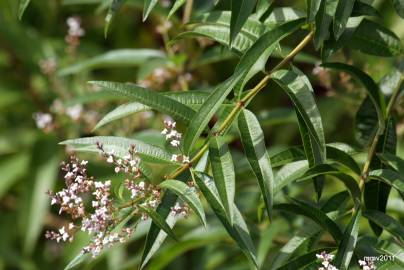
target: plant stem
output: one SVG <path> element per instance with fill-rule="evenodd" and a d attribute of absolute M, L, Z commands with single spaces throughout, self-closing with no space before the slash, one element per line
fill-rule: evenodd
<path fill-rule="evenodd" d="M 363 192 L 365 183 L 367 179 L 370 168 L 371 163 L 376 152 L 376 150 L 381 134 L 380 135 L 378 131 L 375 136 L 370 147 L 368 152 L 368 156 L 363 168 L 362 173 L 359 184 L 359 189 L 360 187 L 361 192 Z M 388 123 L 388 121 L 393 108 L 397 100 L 401 87 L 402 84 L 404 80 L 404 76 L 402 76 L 399 81 L 397 87 L 395 88 L 387 106 L 385 119 L 386 121 L 386 126 Z"/>
<path fill-rule="evenodd" d="M 311 40 L 314 34 L 315 33 L 311 32 L 278 64 L 251 90 L 242 98 L 232 110 L 220 126 L 217 131 L 213 135 L 217 136 L 222 135 L 231 124 L 234 120 L 238 114 L 245 106 L 245 104 L 249 103 L 255 96 L 255 95 L 267 85 L 271 78 L 271 74 L 277 70 L 283 67 L 291 61 L 293 60 L 294 56 L 300 52 Z M 191 160 L 190 163 L 185 164 L 177 169 L 171 175 L 164 177 L 167 179 L 173 179 L 182 173 L 190 167 L 201 158 L 204 152 L 208 150 L 208 141 L 203 146 Z"/>
<path fill-rule="evenodd" d="M 183 24 L 185 24 L 189 22 L 191 16 L 193 5 L 193 0 L 187 0 L 186 3 L 183 16 Z"/>

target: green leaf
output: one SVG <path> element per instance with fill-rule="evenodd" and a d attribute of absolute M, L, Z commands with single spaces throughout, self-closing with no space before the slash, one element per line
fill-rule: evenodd
<path fill-rule="evenodd" d="M 390 166 L 396 170 L 399 174 L 404 175 L 404 160 L 397 156 L 389 153 L 380 153 L 382 154 L 378 154 L 378 156 L 382 161 Z"/>
<path fill-rule="evenodd" d="M 337 254 L 333 263 L 338 269 L 344 270 L 348 269 L 351 260 L 354 252 L 358 236 L 359 226 L 359 222 L 361 215 L 361 211 L 359 207 L 355 213 L 352 217 L 349 224 L 345 230 L 342 240 L 339 245 Z"/>
<path fill-rule="evenodd" d="M 234 40 L 235 38 L 241 30 L 244 24 L 253 11 L 254 8 L 256 3 L 256 0 L 232 0 L 231 3 L 231 10 L 230 31 L 230 41 L 229 46 L 231 46 L 231 44 Z"/>
<path fill-rule="evenodd" d="M 333 26 L 334 34 L 337 40 L 345 30 L 348 20 L 351 15 L 356 0 L 338 0 L 337 8 L 336 9 L 334 21 Z"/>
<path fill-rule="evenodd" d="M 379 131 L 383 131 L 384 127 L 384 121 L 385 101 L 383 96 L 378 86 L 369 75 L 358 69 L 353 66 L 345 64 L 339 63 L 327 63 L 322 65 L 323 67 L 337 69 L 348 73 L 361 82 L 365 88 L 377 112 L 379 128 L 383 128 Z"/>
<path fill-rule="evenodd" d="M 231 224 L 233 223 L 233 209 L 235 190 L 235 176 L 234 167 L 231 155 L 227 146 L 222 137 L 214 136 L 210 139 L 209 150 L 209 157 L 211 164 L 212 168 L 213 178 L 219 194 L 219 196 L 224 207 Z"/>
<path fill-rule="evenodd" d="M 18 13 L 18 17 L 20 21 L 27 7 L 31 1 L 32 0 L 19 0 Z"/>
<path fill-rule="evenodd" d="M 176 0 L 171 9 L 170 10 L 169 15 L 168 13 L 167 19 L 170 19 L 173 14 L 183 5 L 186 3 L 186 0 Z"/>
<path fill-rule="evenodd" d="M 167 97 L 154 91 L 149 90 L 141 87 L 134 84 L 128 84 L 112 82 L 100 81 L 94 81 L 90 83 L 101 87 L 111 91 L 117 94 L 123 95 L 134 100 L 150 107 L 156 110 L 169 115 L 176 119 L 189 123 L 195 113 L 195 111 L 177 101 Z"/>
<path fill-rule="evenodd" d="M 242 57 L 240 61 L 235 70 L 235 73 L 243 73 L 243 81 L 242 85 L 235 90 L 235 93 L 238 98 L 241 98 L 242 91 L 244 86 L 245 82 L 258 72 L 265 67 L 265 63 L 270 54 L 278 43 L 285 37 L 299 29 L 304 22 L 304 19 L 299 19 L 297 20 L 288 22 L 279 26 L 274 29 L 267 32 L 260 37 Z"/>
<path fill-rule="evenodd" d="M 170 226 L 162 216 L 158 214 L 155 210 L 147 206 L 141 205 L 139 205 L 139 208 L 145 212 L 153 221 L 153 223 L 159 227 L 162 230 L 169 236 L 175 240 L 178 241 L 175 235 Z"/>
<path fill-rule="evenodd" d="M 282 166 L 295 161 L 305 160 L 306 158 L 304 150 L 302 147 L 297 146 L 293 146 L 274 154 L 270 157 L 272 167 L 277 167 Z"/>
<path fill-rule="evenodd" d="M 88 254 L 84 254 L 81 252 L 76 256 L 65 266 L 64 270 L 69 270 L 74 269 L 74 268 L 90 258 L 91 258 L 91 255 L 87 253 Z"/>
<path fill-rule="evenodd" d="M 384 57 L 388 57 L 400 55 L 403 53 L 403 48 L 400 39 L 393 32 L 381 25 L 375 22 L 365 19 L 360 23 L 360 24 L 353 35 L 351 41 L 347 44 L 350 48 L 358 50 L 366 54 L 374 55 Z"/>
<path fill-rule="evenodd" d="M 152 10 L 158 2 L 158 0 L 144 0 L 143 18 L 143 22 L 146 21 L 147 18 Z"/>
<path fill-rule="evenodd" d="M 242 74 L 234 74 L 234 75 L 218 86 L 213 91 L 208 97 L 199 110 L 194 115 L 189 122 L 190 124 L 184 136 L 183 143 L 183 148 L 185 153 L 189 154 L 193 146 L 207 125 L 214 114 L 219 108 L 227 96 L 240 78 Z"/>
<path fill-rule="evenodd" d="M 331 252 L 335 250 L 337 248 L 333 247 L 326 247 L 319 249 L 308 252 L 296 258 L 291 260 L 285 264 L 275 269 L 278 270 L 293 270 L 300 269 L 305 266 L 317 260 L 316 256 L 315 255 L 320 253 L 324 251 L 327 252 Z"/>
<path fill-rule="evenodd" d="M 257 2 L 256 9 L 256 13 L 252 16 L 257 19 L 261 19 L 261 18 L 270 8 L 273 2 L 273 0 L 258 0 Z"/>
<path fill-rule="evenodd" d="M 165 54 L 159 50 L 147 49 L 121 49 L 117 50 L 112 50 L 84 61 L 72 65 L 62 69 L 58 73 L 58 75 L 63 76 L 74 74 L 77 74 L 82 72 L 100 68 L 125 67 L 129 67 L 138 66 L 147 61 L 151 59 L 156 58 L 165 59 Z"/>
<path fill-rule="evenodd" d="M 2 174 L 0 184 L 0 200 L 13 185 L 14 184 L 23 177 L 28 170 L 29 161 L 29 157 L 26 153 L 23 153 L 10 157 L 6 160 L 0 163 L 0 171 Z"/>
<path fill-rule="evenodd" d="M 374 170 L 370 172 L 369 173 L 369 178 L 379 180 L 390 185 L 396 189 L 400 192 L 404 192 L 404 177 L 398 173 L 394 171 L 387 169 L 377 169 L 379 170 Z"/>
<path fill-rule="evenodd" d="M 31 172 L 33 184 L 29 190 L 29 200 L 27 205 L 25 206 L 27 210 L 24 239 L 24 252 L 29 255 L 33 252 L 39 236 L 42 231 L 42 227 L 43 225 L 50 207 L 49 199 L 46 195 L 46 192 L 52 189 L 58 175 L 59 156 L 59 152 L 57 151 L 55 138 L 51 137 L 49 138 L 40 139 L 35 146 L 33 150 L 33 167 Z"/>
<path fill-rule="evenodd" d="M 180 39 L 202 36 L 209 38 L 216 41 L 225 46 L 229 46 L 230 38 L 230 30 L 231 12 L 227 11 L 212 11 L 214 12 L 206 13 L 199 17 L 197 23 L 193 24 L 191 30 L 182 33 L 175 37 L 173 41 L 174 42 Z M 232 43 L 231 50 L 241 55 L 266 31 L 265 26 L 259 20 L 249 17 Z"/>
<path fill-rule="evenodd" d="M 277 7 L 272 10 L 272 11 L 269 16 L 265 19 L 264 24 L 269 26 L 271 29 L 275 26 L 283 23 L 295 20 L 302 18 L 304 18 L 306 14 L 302 11 L 298 9 L 291 7 Z"/>
<path fill-rule="evenodd" d="M 212 209 L 231 237 L 235 240 L 237 244 L 247 257 L 254 265 L 258 267 L 256 259 L 255 250 L 247 227 L 239 211 L 235 205 L 233 205 L 234 213 L 233 220 L 233 224 L 229 219 L 223 206 L 220 200 L 219 194 L 217 189 L 212 178 L 208 175 L 200 172 L 194 172 L 194 180 L 209 204 Z"/>
<path fill-rule="evenodd" d="M 116 120 L 121 119 L 128 116 L 136 113 L 145 111 L 152 110 L 152 108 L 137 102 L 133 102 L 131 103 L 127 103 L 119 106 L 104 116 L 96 125 L 93 130 L 95 130 L 99 128 Z M 170 92 L 162 93 L 163 95 L 175 100 L 189 107 L 194 107 L 203 104 L 209 94 L 208 92 L 198 91 L 187 91 L 185 92 Z"/>
<path fill-rule="evenodd" d="M 370 220 L 390 233 L 396 238 L 404 245 L 404 226 L 402 225 L 397 221 L 391 217 L 380 211 L 376 210 L 367 210 L 363 212 L 363 216 Z"/>
<path fill-rule="evenodd" d="M 296 203 L 292 204 L 283 203 L 274 205 L 274 209 L 278 210 L 285 211 L 308 217 L 322 227 L 322 228 L 330 233 L 336 242 L 339 242 L 342 238 L 342 233 L 340 229 L 336 223 L 331 219 L 322 211 L 303 201 L 292 199 Z"/>
<path fill-rule="evenodd" d="M 297 232 L 280 250 L 279 254 L 275 258 L 272 265 L 271 269 L 275 269 L 285 263 L 302 245 L 318 235 L 323 230 L 315 222 L 309 221 L 303 226 Z M 321 210 L 328 213 L 328 214 L 332 220 L 336 220 L 339 216 L 334 214 L 336 210 L 338 214 L 338 209 L 341 209 L 345 202 L 349 197 L 348 192 L 344 191 L 337 194 L 328 199 L 325 204 L 321 208 Z"/>
<path fill-rule="evenodd" d="M 382 17 L 379 11 L 370 5 L 358 0 L 359 1 L 355 1 L 354 7 L 351 16 L 367 16 Z"/>
<path fill-rule="evenodd" d="M 321 3 L 318 11 L 315 18 L 315 25 L 316 27 L 314 35 L 314 45 L 316 49 L 317 50 L 321 47 L 324 41 L 330 38 L 330 33 L 329 29 L 336 10 L 338 0 L 321 0 Z"/>
<path fill-rule="evenodd" d="M 159 226 L 153 222 L 151 225 L 147 235 L 140 264 L 140 269 L 144 268 L 145 266 L 151 258 L 160 247 L 167 235 L 163 230 L 161 230 Z M 177 220 L 176 216 L 170 214 L 172 205 L 173 207 L 177 200 L 177 196 L 170 191 L 164 192 L 164 194 L 160 204 L 159 205 L 156 210 L 156 213 L 165 220 L 165 223 L 169 226 L 170 230 L 175 224 Z"/>
<path fill-rule="evenodd" d="M 120 8 L 126 0 L 112 0 L 112 2 L 110 6 L 107 14 L 105 18 L 104 35 L 104 37 L 107 37 L 110 25 L 115 15 L 115 14 Z"/>
<path fill-rule="evenodd" d="M 258 181 L 266 207 L 269 219 L 272 219 L 273 192 L 274 186 L 274 179 L 270 160 L 266 150 L 264 134 L 262 129 L 257 119 L 253 113 L 247 110 L 242 110 L 238 118 L 238 124 L 240 133 L 240 137 L 249 163 Z"/>
<path fill-rule="evenodd" d="M 313 178 L 317 176 L 331 175 L 340 181 L 346 186 L 350 193 L 352 197 L 353 201 L 356 206 L 360 204 L 361 193 L 357 183 L 355 179 L 349 175 L 341 172 L 333 166 L 326 164 L 320 164 L 313 167 L 306 171 L 306 173 L 302 176 L 300 178 L 301 181 Z"/>
<path fill-rule="evenodd" d="M 320 8 L 320 3 L 321 5 L 322 0 L 306 0 L 307 14 L 308 21 L 310 22 L 314 21 L 315 18 Z"/>
<path fill-rule="evenodd" d="M 164 180 L 160 185 L 161 188 L 168 189 L 172 191 L 173 192 L 190 206 L 190 207 L 196 214 L 204 226 L 206 227 L 206 220 L 205 215 L 201 201 L 200 201 L 196 192 L 194 188 L 191 188 L 186 184 L 180 181 L 176 180 Z"/>
<path fill-rule="evenodd" d="M 349 169 L 358 175 L 362 174 L 359 166 L 353 158 L 348 153 L 330 145 L 327 145 L 326 149 L 327 151 L 327 159 L 335 161 Z"/>
<path fill-rule="evenodd" d="M 147 161 L 168 163 L 172 163 L 170 155 L 162 149 L 158 147 L 148 144 L 138 140 L 121 137 L 107 136 L 96 136 L 92 137 L 88 137 L 68 140 L 59 143 L 65 145 L 70 145 L 74 147 L 79 151 L 90 152 L 99 152 L 96 146 L 96 142 L 102 143 L 106 152 L 113 151 L 116 156 L 122 157 L 127 155 L 129 148 L 130 150 L 131 145 L 135 145 L 137 152 L 139 156 Z"/>
<path fill-rule="evenodd" d="M 308 167 L 308 163 L 305 159 L 304 161 L 300 161 L 292 162 L 282 167 L 275 175 L 275 180 L 274 195 L 278 192 L 284 187 L 294 181 L 300 178 L 307 171 Z"/>
<path fill-rule="evenodd" d="M 404 1 L 402 0 L 392 0 L 393 5 L 397 13 L 400 17 L 404 18 Z"/>
<path fill-rule="evenodd" d="M 399 266 L 402 268 L 390 268 L 393 269 L 402 269 L 404 266 L 404 255 L 402 246 L 400 246 L 396 244 L 392 241 L 384 240 L 379 240 L 374 247 L 377 250 L 382 254 L 380 255 L 389 255 L 393 257 L 394 259 L 395 265 L 396 263 L 395 267 Z M 385 269 L 388 270 L 390 269 Z"/>
<path fill-rule="evenodd" d="M 326 155 L 326 151 L 323 127 L 320 114 L 314 99 L 314 93 L 308 78 L 295 67 L 292 71 L 284 70 L 275 71 L 271 76 L 286 92 L 294 104 L 295 108 L 307 127 L 309 133 L 319 148 L 321 157 L 321 160 L 324 160 Z"/>

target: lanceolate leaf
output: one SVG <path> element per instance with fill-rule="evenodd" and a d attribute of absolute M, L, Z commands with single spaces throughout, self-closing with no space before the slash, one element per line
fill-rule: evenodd
<path fill-rule="evenodd" d="M 151 225 L 147 235 L 141 261 L 141 269 L 144 267 L 158 249 L 165 239 L 167 234 L 161 230 L 159 226 L 153 222 Z M 177 200 L 177 196 L 173 193 L 167 190 L 164 194 L 161 202 L 157 208 L 156 211 L 165 221 L 171 229 L 176 222 L 176 217 L 170 214 L 171 210 Z"/>
<path fill-rule="evenodd" d="M 114 151 L 114 154 L 120 157 L 126 156 L 131 145 L 135 145 L 138 153 L 140 157 L 150 161 L 157 162 L 172 163 L 170 155 L 162 149 L 158 147 L 151 145 L 145 143 L 141 141 L 133 139 L 128 139 L 123 137 L 103 136 L 95 136 L 93 137 L 88 137 L 76 139 L 68 140 L 62 142 L 59 144 L 69 145 L 73 146 L 79 150 L 89 152 L 99 152 L 96 146 L 96 142 L 102 143 L 106 152 Z"/>
<path fill-rule="evenodd" d="M 397 221 L 391 217 L 382 212 L 375 210 L 367 210 L 363 212 L 363 216 L 370 220 L 384 229 L 390 233 L 400 241 L 404 246 L 404 226 L 402 225 Z"/>
<path fill-rule="evenodd" d="M 259 69 L 257 66 L 257 62 L 262 62 L 262 55 L 265 55 L 266 58 L 269 57 L 268 52 L 272 51 L 274 45 L 281 41 L 285 37 L 299 29 L 300 26 L 304 23 L 304 19 L 298 19 L 281 25 L 273 30 L 267 32 L 260 37 L 246 53 L 240 60 L 240 61 L 236 68 L 235 73 L 243 73 L 243 81 L 247 75 L 247 78 L 254 74 L 248 74 L 252 68 L 256 74 Z M 241 97 L 242 87 L 236 90 L 236 96 Z"/>
<path fill-rule="evenodd" d="M 261 191 L 266 207 L 269 218 L 272 219 L 273 191 L 274 193 L 274 179 L 270 161 L 266 148 L 264 135 L 257 119 L 253 113 L 247 110 L 243 110 L 240 114 L 238 120 L 240 135 L 246 155 L 260 186 Z"/>
<path fill-rule="evenodd" d="M 19 19 L 21 20 L 22 17 L 25 11 L 25 10 L 29 4 L 31 0 L 19 0 L 18 15 Z"/>
<path fill-rule="evenodd" d="M 389 255 L 394 257 L 395 267 L 399 266 L 401 268 L 390 268 L 393 269 L 402 269 L 404 266 L 404 255 L 402 246 L 400 246 L 396 244 L 392 241 L 385 240 L 381 240 L 376 243 L 375 248 L 375 249 L 379 251 L 381 255 Z M 387 269 L 385 270 L 389 270 L 391 269 Z"/>
<path fill-rule="evenodd" d="M 170 18 L 179 8 L 186 3 L 186 0 L 176 0 L 171 9 L 167 17 L 167 19 L 171 19 Z"/>
<path fill-rule="evenodd" d="M 213 178 L 219 194 L 219 196 L 224 207 L 231 224 L 232 224 L 233 213 L 233 209 L 235 190 L 235 178 L 234 167 L 231 155 L 229 151 L 227 146 L 222 138 L 217 136 L 213 136 L 210 140 L 209 151 L 209 156 L 212 168 Z"/>
<path fill-rule="evenodd" d="M 305 160 L 301 161 L 292 162 L 282 167 L 275 175 L 275 180 L 274 195 L 278 192 L 284 187 L 294 181 L 298 179 L 307 171 L 308 167 L 308 162 Z"/>
<path fill-rule="evenodd" d="M 104 34 L 105 37 L 107 37 L 110 25 L 113 19 L 115 14 L 126 0 L 113 0 L 111 4 L 107 15 L 105 19 Z"/>
<path fill-rule="evenodd" d="M 308 15 L 307 16 L 309 22 L 314 21 L 314 20 L 316 16 L 318 11 L 319 11 L 320 5 L 322 1 L 323 0 L 306 0 L 307 12 Z"/>
<path fill-rule="evenodd" d="M 134 84 L 128 84 L 112 82 L 100 81 L 91 82 L 91 83 L 111 91 L 118 94 L 125 96 L 141 103 L 150 107 L 156 110 L 170 115 L 175 119 L 183 121 L 187 124 L 191 120 L 195 113 L 195 111 L 179 102 L 158 93 L 141 87 Z"/>
<path fill-rule="evenodd" d="M 400 17 L 404 18 L 404 1 L 402 0 L 392 0 L 393 5 L 397 13 Z"/>
<path fill-rule="evenodd" d="M 359 221 L 361 216 L 361 212 L 360 208 L 358 208 L 352 218 L 349 224 L 345 230 L 342 240 L 339 245 L 337 254 L 333 263 L 338 269 L 344 270 L 348 269 L 351 259 L 353 255 L 357 240 L 358 236 L 359 225 Z"/>
<path fill-rule="evenodd" d="M 85 71 L 101 68 L 106 68 L 130 66 L 138 66 L 146 61 L 154 58 L 158 58 L 165 59 L 165 54 L 161 51 L 149 49 L 121 49 L 117 50 L 112 50 L 105 53 L 81 62 L 74 64 L 63 69 L 58 72 L 59 75 L 62 76 L 79 73 Z"/>
<path fill-rule="evenodd" d="M 404 177 L 398 173 L 394 171 L 387 169 L 380 169 L 369 172 L 369 178 L 373 179 L 377 179 L 386 183 L 390 185 L 396 189 L 400 192 L 404 192 Z"/>
<path fill-rule="evenodd" d="M 364 19 L 356 30 L 352 37 L 352 40 L 347 44 L 352 48 L 360 51 L 364 53 L 372 55 L 389 57 L 399 55 L 403 53 L 403 48 L 400 39 L 393 32 L 381 25 L 375 22 L 365 19 Z"/>
<path fill-rule="evenodd" d="M 144 0 L 143 18 L 143 21 L 147 21 L 146 20 L 152 10 L 158 2 L 158 0 Z"/>
<path fill-rule="evenodd" d="M 274 209 L 279 210 L 291 212 L 296 214 L 305 216 L 309 218 L 321 226 L 325 230 L 329 232 L 338 243 L 342 238 L 342 233 L 337 224 L 328 217 L 325 213 L 318 209 L 305 202 L 301 201 L 293 200 L 296 202 L 293 204 L 289 204 L 283 203 L 274 205 Z"/>
<path fill-rule="evenodd" d="M 323 127 L 322 124 L 321 117 L 315 102 L 313 90 L 306 76 L 297 69 L 293 69 L 292 71 L 282 70 L 274 72 L 271 76 L 286 92 L 292 101 L 299 115 L 307 126 L 308 131 L 319 148 L 322 161 L 325 160 L 326 152 Z"/>
<path fill-rule="evenodd" d="M 322 231 L 321 227 L 315 223 L 310 221 L 303 226 L 280 250 L 279 254 L 275 258 L 271 267 L 271 269 L 276 269 L 282 265 L 284 265 L 293 254 L 304 244 L 317 235 Z M 333 221 L 337 218 L 337 215 L 331 215 L 331 213 L 335 213 L 338 209 L 341 209 L 345 202 L 348 198 L 347 192 L 343 192 L 335 195 L 326 201 L 325 205 L 320 209 L 328 214 Z"/>
<path fill-rule="evenodd" d="M 160 185 L 161 188 L 168 189 L 172 191 L 173 192 L 190 206 L 190 207 L 196 214 L 204 226 L 206 227 L 206 220 L 205 215 L 202 204 L 199 199 L 197 194 L 194 188 L 189 187 L 188 185 L 183 182 L 176 180 L 164 180 Z"/>
<path fill-rule="evenodd" d="M 152 108 L 137 102 L 133 102 L 131 103 L 127 103 L 119 106 L 104 116 L 97 124 L 94 130 L 114 121 L 136 113 L 145 111 L 152 110 Z M 163 95 L 175 100 L 189 107 L 194 107 L 203 104 L 209 94 L 208 92 L 196 91 L 187 91 L 185 92 L 170 92 L 162 93 Z"/>
<path fill-rule="evenodd" d="M 333 27 L 335 37 L 338 39 L 344 31 L 349 18 L 351 15 L 354 5 L 356 1 L 354 0 L 338 0 L 337 8 L 336 9 L 334 22 Z"/>
<path fill-rule="evenodd" d="M 231 11 L 230 32 L 230 47 L 232 42 L 240 31 L 250 15 L 251 15 L 256 3 L 256 0 L 232 0 L 231 3 Z"/>
<path fill-rule="evenodd" d="M 174 41 L 179 39 L 199 36 L 203 36 L 214 40 L 225 46 L 229 46 L 230 38 L 230 28 L 231 12 L 227 11 L 215 11 L 202 15 L 199 19 L 197 23 L 193 24 L 191 30 L 182 33 L 175 38 Z M 265 27 L 263 23 L 251 17 L 249 17 L 232 43 L 231 49 L 241 55 L 250 48 L 253 43 L 264 33 Z"/>
<path fill-rule="evenodd" d="M 315 18 L 315 24 L 316 28 L 314 36 L 314 45 L 316 49 L 319 49 L 322 45 L 324 41 L 328 39 L 330 35 L 329 30 L 330 26 L 336 10 L 338 0 L 321 0 L 321 3 L 318 11 Z"/>
<path fill-rule="evenodd" d="M 378 157 L 385 163 L 390 166 L 398 172 L 399 174 L 404 175 L 404 160 L 397 156 L 389 153 L 382 153 L 384 154 L 379 154 Z"/>
<path fill-rule="evenodd" d="M 239 211 L 235 205 L 233 205 L 234 210 L 233 225 L 228 218 L 225 210 L 220 200 L 219 196 L 218 191 L 211 177 L 206 174 L 199 172 L 194 172 L 195 175 L 194 180 L 214 212 L 229 234 L 236 242 L 240 248 L 245 254 L 250 261 L 258 267 L 257 265 L 255 250 L 247 227 Z"/>
<path fill-rule="evenodd" d="M 177 240 L 177 239 L 169 224 L 168 225 L 164 217 L 163 217 L 159 214 L 153 209 L 147 206 L 139 205 L 139 208 L 143 211 L 152 219 L 154 224 L 156 225 L 168 235 L 175 240 Z"/>

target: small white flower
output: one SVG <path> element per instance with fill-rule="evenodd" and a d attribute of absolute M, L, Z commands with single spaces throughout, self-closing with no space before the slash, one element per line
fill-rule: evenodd
<path fill-rule="evenodd" d="M 171 158 L 171 161 L 176 162 L 178 157 L 178 155 L 174 154 L 173 154 Z"/>
<path fill-rule="evenodd" d="M 114 168 L 115 173 L 119 173 L 120 171 L 120 167 L 115 167 L 115 170 Z"/>
<path fill-rule="evenodd" d="M 180 141 L 176 140 L 174 140 L 170 142 L 171 145 L 175 147 L 178 147 L 180 145 Z"/>
<path fill-rule="evenodd" d="M 190 163 L 190 160 L 188 156 L 183 156 L 183 163 Z"/>
<path fill-rule="evenodd" d="M 108 155 L 107 162 L 109 163 L 113 163 L 114 161 L 113 157 L 111 154 L 109 157 Z"/>
<path fill-rule="evenodd" d="M 162 132 L 161 133 L 161 134 L 166 135 L 168 132 L 167 128 L 164 128 Z"/>

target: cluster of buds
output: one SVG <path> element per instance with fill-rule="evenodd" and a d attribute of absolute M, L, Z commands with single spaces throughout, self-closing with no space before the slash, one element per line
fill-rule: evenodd
<path fill-rule="evenodd" d="M 65 226 L 64 226 L 57 231 L 58 232 L 50 231 L 46 231 L 45 236 L 47 238 L 52 240 L 56 240 L 58 243 L 62 240 L 64 242 L 68 240 L 71 242 L 73 239 L 73 237 L 65 230 Z M 70 223 L 69 228 L 69 230 L 75 229 L 73 223 Z"/>
<path fill-rule="evenodd" d="M 132 236 L 133 232 L 133 229 L 129 228 L 125 228 L 119 233 L 113 233 L 105 234 L 104 232 L 100 232 L 96 234 L 94 239 L 92 239 L 91 243 L 83 248 L 82 252 L 85 253 L 92 253 L 93 258 L 94 257 L 98 256 L 103 249 L 112 247 L 114 244 L 119 243 L 123 243 Z"/>
<path fill-rule="evenodd" d="M 57 67 L 57 63 L 55 59 L 53 58 L 47 58 L 49 59 L 44 59 L 39 61 L 39 66 L 41 70 L 42 73 L 48 76 L 49 76 L 53 75 L 56 71 Z"/>
<path fill-rule="evenodd" d="M 174 215 L 180 215 L 187 216 L 189 213 L 190 209 L 188 205 L 189 204 L 184 203 L 180 204 L 179 202 L 175 202 L 177 203 L 172 207 L 171 208 L 171 214 Z"/>
<path fill-rule="evenodd" d="M 317 269 L 319 270 L 338 270 L 335 266 L 331 264 L 331 262 L 334 258 L 334 255 L 326 253 L 325 251 L 324 251 L 319 254 L 316 254 L 317 260 L 318 258 L 321 262 L 322 266 Z"/>
<path fill-rule="evenodd" d="M 48 113 L 37 112 L 33 114 L 33 118 L 38 129 L 40 129 L 44 131 L 45 132 L 49 132 L 53 130 L 54 126 L 53 119 L 52 115 Z"/>
<path fill-rule="evenodd" d="M 74 53 L 76 49 L 79 45 L 80 43 L 80 39 L 85 33 L 84 29 L 81 28 L 81 21 L 79 17 L 69 17 L 66 21 L 66 22 L 68 26 L 68 34 L 65 36 L 65 40 L 68 45 L 67 51 L 70 53 Z"/>
<path fill-rule="evenodd" d="M 96 147 L 101 151 L 101 155 L 106 159 L 107 163 L 114 164 L 115 168 L 114 169 L 115 173 L 124 172 L 128 176 L 135 179 L 141 177 L 140 164 L 140 158 L 138 157 L 135 145 L 131 145 L 128 151 L 128 154 L 123 157 L 123 159 L 116 156 L 113 151 L 107 153 L 101 143 L 97 142 Z"/>
<path fill-rule="evenodd" d="M 165 135 L 167 141 L 169 141 L 172 146 L 175 147 L 179 147 L 182 134 L 178 132 L 175 128 L 176 128 L 176 122 L 174 122 L 170 120 L 165 120 L 164 123 L 165 127 L 161 133 L 161 134 Z"/>
<path fill-rule="evenodd" d="M 146 206 L 153 208 L 157 207 L 159 203 L 161 198 L 161 194 L 160 189 L 155 186 L 150 184 L 146 185 L 145 181 L 141 181 L 137 184 L 127 179 L 125 182 L 125 187 L 130 191 L 131 195 L 131 199 L 136 200 L 138 201 L 143 200 L 143 205 Z"/>
<path fill-rule="evenodd" d="M 373 260 L 359 260 L 358 262 L 362 270 L 374 270 L 376 269 L 376 265 L 375 267 Z"/>

